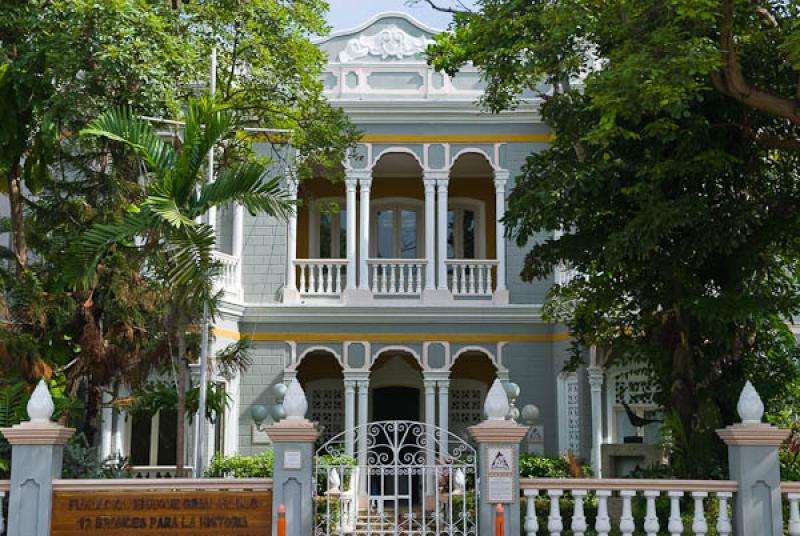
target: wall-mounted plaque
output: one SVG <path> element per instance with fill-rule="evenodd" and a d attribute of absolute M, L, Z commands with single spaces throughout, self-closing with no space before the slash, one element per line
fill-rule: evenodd
<path fill-rule="evenodd" d="M 515 493 L 514 492 L 514 478 L 510 475 L 505 476 L 489 476 L 487 489 L 488 495 L 488 499 L 490 503 L 510 503 L 514 502 Z"/>
<path fill-rule="evenodd" d="M 297 450 L 286 450 L 283 454 L 283 468 L 290 470 L 297 470 L 302 469 L 302 458 L 301 451 Z"/>
<path fill-rule="evenodd" d="M 486 489 L 489 503 L 511 503 L 515 502 L 517 496 L 516 489 L 518 489 L 518 478 L 515 460 L 515 448 L 508 446 L 500 447 L 488 447 L 486 451 L 487 459 L 487 485 Z"/>
<path fill-rule="evenodd" d="M 174 536 L 271 536 L 271 515 L 272 497 L 270 491 L 248 492 L 235 491 L 145 492 L 133 490 L 108 492 L 80 491 L 54 491 L 51 536 L 160 536 L 168 534 Z"/>

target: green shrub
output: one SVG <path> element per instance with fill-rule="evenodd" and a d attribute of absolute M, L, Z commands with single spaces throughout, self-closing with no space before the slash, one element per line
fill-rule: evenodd
<path fill-rule="evenodd" d="M 209 467 L 205 473 L 205 477 L 216 478 L 228 477 L 241 478 L 265 478 L 273 476 L 273 451 L 269 449 L 254 456 L 242 456 L 236 455 L 227 457 L 217 456 L 213 458 Z"/>
<path fill-rule="evenodd" d="M 525 453 L 520 454 L 520 475 L 524 478 L 571 478 L 568 461 L 564 458 L 540 456 Z M 581 469 L 585 477 L 590 477 L 592 474 L 590 465 L 581 465 Z"/>

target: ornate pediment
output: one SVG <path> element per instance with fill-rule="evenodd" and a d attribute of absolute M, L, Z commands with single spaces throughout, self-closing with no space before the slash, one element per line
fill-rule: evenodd
<path fill-rule="evenodd" d="M 361 35 L 348 40 L 345 47 L 339 54 L 338 58 L 341 63 L 349 63 L 370 56 L 378 57 L 382 59 L 392 58 L 401 59 L 422 53 L 432 41 L 424 36 L 416 37 L 411 35 L 396 25 L 389 25 L 373 35 Z"/>

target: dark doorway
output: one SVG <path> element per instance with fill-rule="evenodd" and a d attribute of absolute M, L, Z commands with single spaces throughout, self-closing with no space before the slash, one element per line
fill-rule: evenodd
<path fill-rule="evenodd" d="M 368 495 L 376 498 L 379 511 L 398 511 L 406 504 L 410 510 L 412 505 L 419 504 L 421 487 L 420 475 L 411 473 L 403 460 L 414 459 L 419 449 L 419 438 L 408 436 L 404 437 L 402 445 L 396 451 L 386 446 L 394 443 L 392 428 L 381 428 L 374 439 L 375 445 L 372 450 L 376 456 L 370 458 L 376 461 L 386 460 L 385 464 L 377 465 L 366 469 L 370 475 Z M 372 421 L 420 421 L 420 389 L 406 387 L 385 387 L 373 389 L 372 396 Z"/>
<path fill-rule="evenodd" d="M 406 387 L 384 387 L 374 389 L 372 396 L 373 407 L 372 412 L 372 421 L 404 420 L 411 421 L 420 421 L 420 390 L 416 388 Z"/>

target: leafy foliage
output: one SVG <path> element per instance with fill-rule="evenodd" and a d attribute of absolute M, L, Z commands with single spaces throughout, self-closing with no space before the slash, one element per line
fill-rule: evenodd
<path fill-rule="evenodd" d="M 546 307 L 546 318 L 566 323 L 578 342 L 573 362 L 584 359 L 578 348 L 598 345 L 608 364 L 646 366 L 655 389 L 655 399 L 673 418 L 673 454 L 682 476 L 709 476 L 725 465 L 724 447 L 713 430 L 734 421 L 736 398 L 746 377 L 752 380 L 770 407 L 780 404 L 786 385 L 798 376 L 798 351 L 785 321 L 800 313 L 800 241 L 795 230 L 800 221 L 800 117 L 796 90 L 800 77 L 796 62 L 798 47 L 797 5 L 778 1 L 725 0 L 717 3 L 680 0 L 645 2 L 482 0 L 475 12 L 457 14 L 452 32 L 439 37 L 430 50 L 433 64 L 453 73 L 468 59 L 482 69 L 488 85 L 483 104 L 496 111 L 514 107 L 522 96 L 542 98 L 541 114 L 556 136 L 547 150 L 529 156 L 510 196 L 506 222 L 518 244 L 529 249 L 522 272 L 524 280 L 549 277 L 555 267 L 566 265 L 582 274 L 566 286 L 553 288 Z"/>
<path fill-rule="evenodd" d="M 520 476 L 524 478 L 572 478 L 576 477 L 570 467 L 570 464 L 566 457 L 552 457 L 540 456 L 527 453 L 521 453 L 519 462 Z M 591 468 L 587 464 L 581 467 L 582 473 L 587 476 L 591 476 Z"/>
<path fill-rule="evenodd" d="M 273 476 L 273 452 L 270 448 L 254 456 L 234 456 L 224 457 L 218 455 L 214 457 L 204 475 L 210 478 L 267 478 Z"/>

